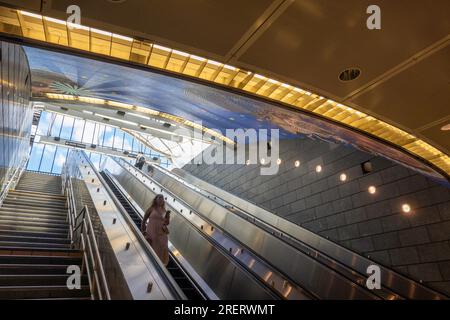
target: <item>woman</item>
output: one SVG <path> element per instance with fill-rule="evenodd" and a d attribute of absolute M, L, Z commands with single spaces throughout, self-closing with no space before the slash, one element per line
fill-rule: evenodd
<path fill-rule="evenodd" d="M 162 194 L 158 194 L 154 199 L 151 206 L 146 212 L 141 225 L 141 231 L 144 233 L 145 237 L 157 255 L 166 267 L 169 261 L 168 244 L 168 230 L 167 225 L 169 225 L 170 219 L 170 211 L 166 211 L 164 198 Z M 147 220 L 150 222 L 146 225 Z"/>

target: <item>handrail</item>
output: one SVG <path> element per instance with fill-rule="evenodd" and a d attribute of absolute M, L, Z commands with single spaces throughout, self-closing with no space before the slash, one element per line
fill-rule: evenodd
<path fill-rule="evenodd" d="M 24 157 L 24 158 L 19 165 L 15 170 L 13 174 L 10 178 L 8 182 L 5 186 L 3 190 L 1 191 L 0 200 L 0 207 L 3 203 L 3 202 L 7 196 L 10 189 L 15 189 L 16 186 L 22 175 L 24 170 L 25 170 L 27 161 L 28 161 L 28 157 Z"/>
<path fill-rule="evenodd" d="M 64 175 L 64 187 L 67 195 L 69 228 L 69 235 L 71 243 L 71 247 L 82 250 L 83 253 L 82 274 L 85 270 L 87 275 L 92 299 L 105 300 L 111 300 L 109 289 L 99 251 L 97 242 L 88 207 L 85 204 L 82 209 L 77 213 L 73 188 L 72 180 L 66 165 Z M 81 218 L 80 222 L 77 221 Z"/>

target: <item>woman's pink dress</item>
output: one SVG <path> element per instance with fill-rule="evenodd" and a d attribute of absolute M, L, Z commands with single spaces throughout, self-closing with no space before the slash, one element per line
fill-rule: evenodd
<path fill-rule="evenodd" d="M 166 267 L 169 261 L 168 244 L 168 235 L 164 232 L 164 228 L 168 223 L 165 212 L 161 212 L 158 210 L 153 210 L 150 214 L 146 229 L 146 238 L 149 243 L 157 255 Z"/>

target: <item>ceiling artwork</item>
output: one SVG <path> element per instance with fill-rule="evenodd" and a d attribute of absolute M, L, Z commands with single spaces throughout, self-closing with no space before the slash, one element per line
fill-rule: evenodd
<path fill-rule="evenodd" d="M 445 177 L 423 162 L 398 149 L 345 127 L 299 111 L 292 110 L 257 99 L 163 74 L 90 59 L 31 47 L 24 47 L 32 70 L 33 92 L 34 98 L 45 97 L 47 93 L 53 93 L 77 96 L 83 96 L 120 102 L 148 108 L 180 117 L 195 122 L 201 121 L 203 126 L 221 131 L 224 135 L 226 129 L 248 128 L 280 129 L 280 139 L 292 139 L 304 136 L 329 142 L 350 145 L 363 151 L 382 156 L 422 173 L 442 183 L 449 183 Z M 63 104 L 64 100 L 57 103 Z"/>

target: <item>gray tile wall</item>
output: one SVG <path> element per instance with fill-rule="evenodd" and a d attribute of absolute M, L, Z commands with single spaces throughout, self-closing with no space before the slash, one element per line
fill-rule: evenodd
<path fill-rule="evenodd" d="M 258 165 L 224 165 L 188 164 L 184 168 L 194 175 L 243 198 L 250 200 L 291 221 L 365 255 L 369 255 L 373 260 L 395 269 L 444 292 L 450 293 L 450 189 L 435 183 L 419 174 L 383 158 L 365 153 L 348 146 L 330 144 L 305 138 L 280 142 L 280 157 L 282 161 L 278 174 L 271 176 L 261 176 Z M 360 164 L 368 160 L 372 161 L 373 171 L 368 174 L 363 174 Z M 412 213 L 408 215 L 402 212 L 401 205 L 407 202 L 412 208 Z M 368 188 L 372 184 L 378 189 L 374 195 L 368 193 Z M 315 173 L 316 164 L 321 164 L 323 168 L 322 173 Z M 339 178 L 341 173 L 347 173 L 347 181 L 341 182 Z M 298 168 L 293 165 L 296 160 L 300 160 L 301 164 Z"/>

